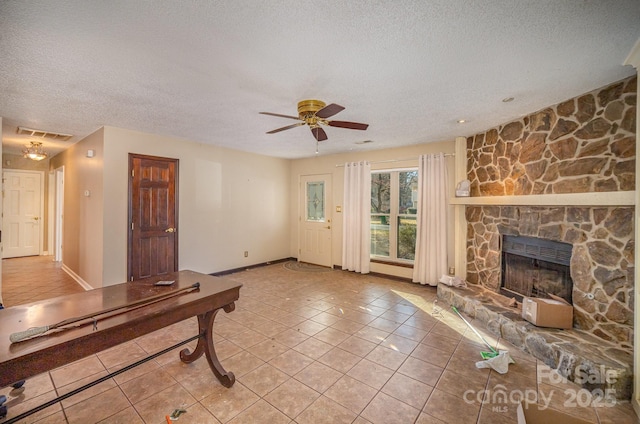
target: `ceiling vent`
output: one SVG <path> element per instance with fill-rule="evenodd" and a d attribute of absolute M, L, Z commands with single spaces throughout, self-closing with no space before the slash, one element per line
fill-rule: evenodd
<path fill-rule="evenodd" d="M 73 137 L 73 135 L 67 134 L 57 133 L 46 131 L 33 129 L 22 127 L 18 127 L 17 134 L 43 138 L 48 138 L 56 140 L 67 141 Z"/>

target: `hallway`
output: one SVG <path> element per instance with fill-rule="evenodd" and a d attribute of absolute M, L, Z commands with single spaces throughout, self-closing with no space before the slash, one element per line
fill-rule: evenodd
<path fill-rule="evenodd" d="M 2 259 L 2 296 L 4 308 L 74 293 L 85 291 L 75 280 L 62 270 L 61 263 L 53 261 L 53 256 L 32 256 L 28 257 Z"/>

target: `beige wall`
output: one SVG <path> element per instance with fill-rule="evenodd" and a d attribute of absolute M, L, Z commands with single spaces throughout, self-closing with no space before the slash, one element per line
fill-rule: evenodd
<path fill-rule="evenodd" d="M 50 159 L 50 170 L 54 170 L 64 166 L 64 203 L 63 244 L 62 263 L 85 282 L 95 288 L 101 287 L 103 280 L 103 220 L 105 203 L 103 193 L 103 146 L 104 130 L 100 129 L 56 156 Z M 96 153 L 95 157 L 87 159 L 86 154 L 88 149 L 93 149 Z"/>
<path fill-rule="evenodd" d="M 236 268 L 288 257 L 290 233 L 290 196 L 289 187 L 290 161 L 232 150 L 170 137 L 161 136 L 112 127 L 104 127 L 104 204 L 106 208 L 104 218 L 104 269 L 103 282 L 105 286 L 120 283 L 127 280 L 128 153 L 134 153 L 179 159 L 179 222 L 178 226 L 179 248 L 179 268 L 208 273 Z M 249 252 L 248 258 L 244 258 L 244 250 Z"/>
<path fill-rule="evenodd" d="M 373 162 L 397 159 L 411 159 L 399 162 L 383 163 L 372 163 L 372 170 L 413 167 L 417 167 L 418 163 L 417 159 L 420 154 L 439 153 L 455 153 L 455 141 L 429 143 L 392 149 L 323 156 L 292 161 L 290 183 L 292 200 L 289 213 L 293 217 L 299 217 L 299 181 L 301 175 L 332 174 L 332 189 L 333 209 L 330 217 L 332 222 L 332 256 L 334 265 L 341 265 L 342 253 L 342 214 L 337 212 L 335 207 L 343 204 L 344 167 L 335 167 L 348 162 L 367 160 Z M 412 278 L 412 269 L 404 268 L 373 263 L 371 267 L 371 271 L 403 277 Z M 289 242 L 290 256 L 298 257 L 298 219 L 292 219 L 290 223 L 290 231 L 291 237 Z M 448 256 L 450 266 L 453 266 L 454 228 L 453 209 L 451 206 L 448 232 L 449 246 Z M 454 158 L 449 156 L 447 160 L 449 180 L 449 188 L 452 198 L 455 191 L 454 174 Z"/>
<path fill-rule="evenodd" d="M 4 304 L 3 303 L 2 294 L 2 262 L 0 259 L 0 305 Z M 0 197 L 0 211 L 2 211 L 3 205 L 3 200 L 1 195 Z M 0 134 L 2 134 L 2 117 L 0 117 Z M 1 256 L 2 249 L 2 242 L 0 238 L 0 258 L 2 255 Z M 0 214 L 0 230 L 2 227 L 2 214 Z M 0 155 L 2 152 L 2 146 L 0 142 Z M 2 170 L 2 165 L 0 162 L 0 170 Z"/>
<path fill-rule="evenodd" d="M 48 172 L 49 168 L 49 163 L 50 159 L 45 159 L 40 161 L 36 161 L 29 159 L 25 158 L 21 155 L 7 153 L 2 154 L 3 169 L 9 169 L 32 170 Z"/>
<path fill-rule="evenodd" d="M 127 281 L 128 154 L 133 153 L 179 159 L 178 207 L 179 268 L 208 273 L 237 268 L 289 257 L 297 257 L 298 239 L 298 183 L 300 175 L 331 174 L 333 183 L 332 240 L 332 257 L 334 265 L 341 265 L 342 215 L 335 212 L 335 206 L 342 205 L 344 168 L 335 166 L 350 161 L 368 160 L 374 162 L 392 159 L 411 159 L 401 162 L 373 164 L 372 169 L 387 169 L 417 166 L 418 154 L 443 152 L 454 153 L 454 142 L 427 143 L 403 148 L 325 156 L 293 161 L 263 156 L 179 139 L 106 126 L 50 160 L 52 170 L 65 165 L 65 217 L 63 241 L 63 263 L 92 287 L 113 285 Z M 411 269 L 374 264 L 371 271 L 411 278 Z M 452 157 L 448 159 L 450 191 L 454 192 L 454 161 Z M 453 219 L 449 225 L 449 263 L 453 264 Z M 95 158 L 86 158 L 88 148 L 96 151 Z M 249 252 L 248 258 L 244 258 L 244 250 Z M 83 196 L 87 189 L 91 196 Z"/>

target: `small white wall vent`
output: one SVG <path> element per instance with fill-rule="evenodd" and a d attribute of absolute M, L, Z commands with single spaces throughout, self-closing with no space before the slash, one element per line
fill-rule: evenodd
<path fill-rule="evenodd" d="M 36 137 L 47 138 L 64 141 L 67 141 L 74 136 L 69 134 L 56 133 L 48 131 L 32 129 L 23 127 L 18 127 L 17 134 L 31 136 Z"/>

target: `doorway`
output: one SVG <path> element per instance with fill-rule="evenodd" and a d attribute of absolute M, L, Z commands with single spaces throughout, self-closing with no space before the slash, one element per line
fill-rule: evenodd
<path fill-rule="evenodd" d="M 3 258 L 10 258 L 40 255 L 42 250 L 43 228 L 43 210 L 44 198 L 43 185 L 44 175 L 43 171 L 17 170 L 3 170 L 3 189 L 4 193 L 2 230 L 3 236 Z"/>
<path fill-rule="evenodd" d="M 332 248 L 331 213 L 332 209 L 331 174 L 324 174 L 320 175 L 306 175 L 300 177 L 300 189 L 299 198 L 300 202 L 299 233 L 299 261 L 328 267 L 332 267 Z"/>
<path fill-rule="evenodd" d="M 129 196 L 128 207 L 129 211 L 128 252 L 128 274 L 130 281 L 148 277 L 164 275 L 178 270 L 178 207 L 177 196 L 178 160 L 174 159 L 134 154 L 129 154 Z"/>

